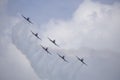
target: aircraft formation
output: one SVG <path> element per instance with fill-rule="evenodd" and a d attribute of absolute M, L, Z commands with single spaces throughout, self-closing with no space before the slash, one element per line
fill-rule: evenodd
<path fill-rule="evenodd" d="M 69 63 L 69 62 L 66 58 L 66 56 L 62 55 L 61 55 L 57 53 L 58 56 L 65 62 Z M 48 47 L 43 47 L 45 46 L 40 45 L 43 50 L 47 53 L 51 55 L 53 54 L 49 52 Z M 83 64 L 87 66 L 88 65 L 84 62 L 84 58 L 79 58 L 81 57 L 76 56 L 77 60 L 81 62 Z M 52 40 L 52 39 L 48 37 L 48 40 L 53 44 L 58 47 L 60 46 L 56 43 L 56 40 Z M 33 24 L 33 23 L 30 19 L 29 17 L 24 17 L 26 16 L 21 15 L 28 23 Z M 37 39 L 42 40 L 39 36 L 38 33 L 36 33 L 31 30 L 31 32 Z"/>

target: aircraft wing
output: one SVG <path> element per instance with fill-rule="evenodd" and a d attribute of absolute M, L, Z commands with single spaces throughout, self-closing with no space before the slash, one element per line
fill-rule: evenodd
<path fill-rule="evenodd" d="M 61 58 L 63 57 L 61 55 L 57 53 L 57 55 Z"/>
<path fill-rule="evenodd" d="M 79 61 L 81 59 L 77 56 L 76 56 Z"/>
<path fill-rule="evenodd" d="M 48 36 L 48 38 L 52 43 L 52 41 Z"/>
<path fill-rule="evenodd" d="M 51 52 L 44 50 L 51 55 L 53 54 L 49 53 Z"/>
<path fill-rule="evenodd" d="M 88 65 L 84 62 L 82 62 L 83 64 L 87 66 Z"/>
<path fill-rule="evenodd" d="M 63 59 L 64 61 L 70 63 L 65 59 Z"/>
<path fill-rule="evenodd" d="M 36 37 L 41 40 L 41 38 L 37 36 Z"/>
<path fill-rule="evenodd" d="M 26 17 L 22 15 L 21 15 L 25 20 L 26 18 Z"/>
<path fill-rule="evenodd" d="M 33 24 L 30 20 L 26 20 L 30 23 Z"/>
<path fill-rule="evenodd" d="M 59 46 L 59 45 L 55 43 L 52 44 L 55 44 L 58 48 Z"/>
<path fill-rule="evenodd" d="M 43 47 L 41 48 L 45 50 L 45 46 L 44 48 L 41 44 L 40 46 Z"/>
<path fill-rule="evenodd" d="M 34 36 L 36 34 L 31 31 L 31 32 Z"/>

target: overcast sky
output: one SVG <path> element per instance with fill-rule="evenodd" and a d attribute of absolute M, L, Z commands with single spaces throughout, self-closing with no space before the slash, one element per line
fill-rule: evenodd
<path fill-rule="evenodd" d="M 119 80 L 120 78 L 120 36 L 119 38 L 120 32 L 120 0 L 0 0 L 0 80 Z M 61 47 L 57 47 L 50 42 L 46 37 L 49 37 L 56 40 L 56 42 Z M 80 61 L 77 60 L 76 55 L 84 59 L 88 66 L 83 65 Z M 31 30 L 34 32 L 39 32 L 39 37 L 43 40 L 41 41 L 31 34 Z M 47 54 L 40 46 L 40 44 L 48 48 L 52 55 Z M 70 62 L 68 63 L 64 62 L 59 56 L 58 58 L 57 52 L 61 55 L 65 55 L 65 58 Z M 28 23 L 21 15 L 22 14 L 27 17 L 29 17 L 33 24 Z"/>

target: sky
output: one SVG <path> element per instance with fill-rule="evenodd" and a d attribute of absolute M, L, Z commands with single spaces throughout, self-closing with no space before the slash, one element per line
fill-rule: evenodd
<path fill-rule="evenodd" d="M 120 1 L 118 0 L 50 0 L 0 0 L 0 80 L 119 80 L 120 78 L 120 62 L 119 64 L 120 58 L 120 36 L 119 38 L 120 32 Z M 56 40 L 56 42 L 61 47 L 57 47 L 53 44 L 47 39 L 49 37 Z M 47 54 L 41 47 L 40 45 L 47 46 L 52 55 Z M 82 57 L 88 66 L 83 65 L 80 61 L 77 60 L 76 56 Z M 24 19 L 21 15 L 28 16 L 33 23 L 32 25 Z M 36 33 L 38 33 L 42 41 L 41 41 L 31 34 L 31 30 Z M 65 62 L 56 54 L 65 55 L 65 59 L 66 59 L 70 62 L 68 63 Z"/>

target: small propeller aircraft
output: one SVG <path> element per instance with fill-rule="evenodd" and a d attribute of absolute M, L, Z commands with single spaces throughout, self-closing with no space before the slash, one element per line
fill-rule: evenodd
<path fill-rule="evenodd" d="M 48 37 L 48 38 L 52 43 L 58 47 L 60 46 L 57 44 L 56 45 L 56 41 L 51 39 Z"/>
<path fill-rule="evenodd" d="M 46 47 L 46 48 L 41 45 L 42 48 L 48 53 L 52 55 L 48 50 L 48 47 Z"/>
<path fill-rule="evenodd" d="M 41 40 L 41 39 L 38 35 L 38 33 L 35 33 L 31 31 L 32 34 L 36 37 Z"/>
<path fill-rule="evenodd" d="M 81 61 L 84 65 L 88 65 L 84 62 L 84 59 L 82 58 L 78 58 L 80 57 L 76 56 L 79 61 Z"/>
<path fill-rule="evenodd" d="M 58 56 L 64 60 L 65 62 L 69 62 L 65 59 L 65 56 L 61 56 L 59 53 Z"/>
<path fill-rule="evenodd" d="M 33 24 L 30 20 L 30 18 L 28 17 L 26 17 L 22 15 L 21 16 L 30 23 Z"/>

